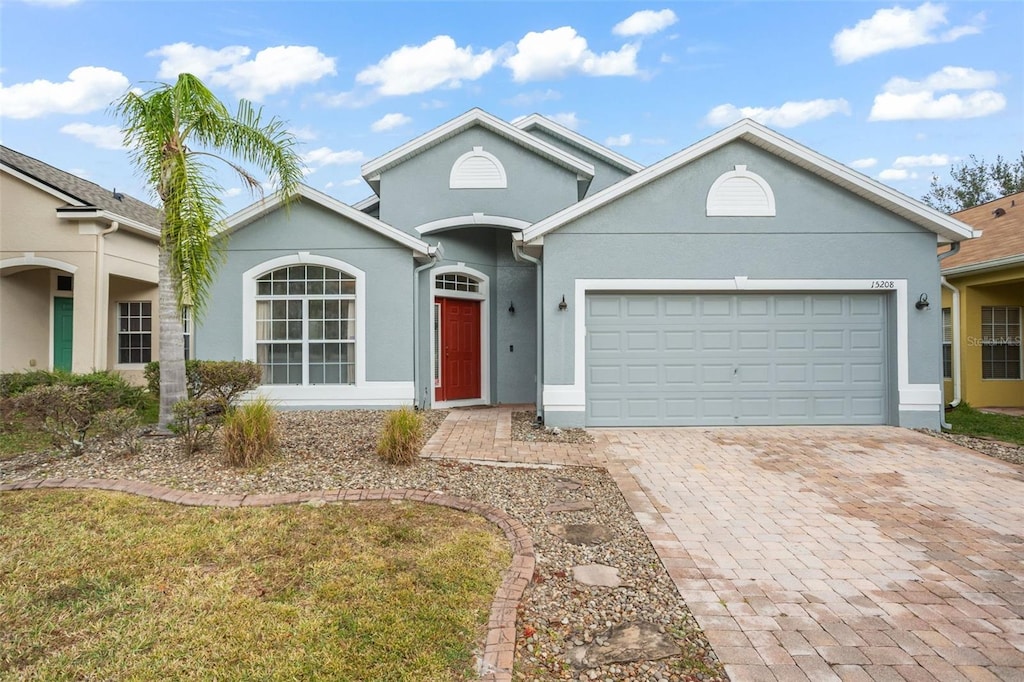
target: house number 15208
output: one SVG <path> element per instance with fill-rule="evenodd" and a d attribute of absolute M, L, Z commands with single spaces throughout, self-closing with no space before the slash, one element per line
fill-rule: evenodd
<path fill-rule="evenodd" d="M 876 280 L 871 283 L 871 289 L 891 289 L 895 288 L 895 282 L 891 280 Z"/>

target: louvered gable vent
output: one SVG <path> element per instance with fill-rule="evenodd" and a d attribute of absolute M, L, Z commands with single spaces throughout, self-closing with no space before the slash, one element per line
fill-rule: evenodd
<path fill-rule="evenodd" d="M 473 150 L 462 155 L 454 162 L 450 175 L 450 189 L 459 189 L 507 188 L 507 178 L 505 170 L 500 161 L 494 155 L 484 151 L 482 147 L 476 146 Z"/>

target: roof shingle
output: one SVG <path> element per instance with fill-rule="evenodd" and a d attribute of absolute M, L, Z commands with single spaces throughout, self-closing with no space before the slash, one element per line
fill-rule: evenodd
<path fill-rule="evenodd" d="M 960 252 L 942 260 L 941 270 L 946 270 L 967 265 L 973 265 L 1010 257 L 1024 255 L 1024 192 L 1020 192 L 952 214 L 954 218 L 984 232 L 981 237 L 961 242 Z"/>

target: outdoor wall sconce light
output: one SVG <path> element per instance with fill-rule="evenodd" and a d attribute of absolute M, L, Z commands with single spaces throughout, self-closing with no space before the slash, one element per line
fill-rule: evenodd
<path fill-rule="evenodd" d="M 510 305 L 508 308 L 508 312 L 513 315 L 515 314 L 515 309 L 514 302 L 510 301 Z"/>
<path fill-rule="evenodd" d="M 568 306 L 564 294 L 563 295 L 561 301 L 558 305 L 558 310 L 563 311 L 567 310 Z"/>
<path fill-rule="evenodd" d="M 924 310 L 929 308 L 930 304 L 926 293 L 922 293 L 919 298 L 915 304 L 916 310 Z"/>

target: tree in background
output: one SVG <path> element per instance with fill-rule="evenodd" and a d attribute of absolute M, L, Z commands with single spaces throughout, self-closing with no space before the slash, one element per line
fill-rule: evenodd
<path fill-rule="evenodd" d="M 295 149 L 296 140 L 280 119 L 262 120 L 262 110 L 242 99 L 233 115 L 197 77 L 183 72 L 174 84 L 162 84 L 143 94 L 129 92 L 113 106 L 116 114 L 120 117 L 124 142 L 133 162 L 160 202 L 163 215 L 159 250 L 160 428 L 165 430 L 171 421 L 174 403 L 187 398 L 183 339 L 181 319 L 183 307 L 188 304 L 197 319 L 202 314 L 220 257 L 216 232 L 224 217 L 222 188 L 214 178 L 214 163 L 231 169 L 253 195 L 263 196 L 262 182 L 244 166 L 253 166 L 276 184 L 277 190 L 286 200 L 292 198 L 301 180 L 303 165 Z"/>
<path fill-rule="evenodd" d="M 950 172 L 953 182 L 949 184 L 940 184 L 938 176 L 932 175 L 930 191 L 921 198 L 925 203 L 945 213 L 953 213 L 1019 192 L 1024 191 L 1024 150 L 1018 161 L 1006 161 L 999 155 L 991 165 L 971 154 L 969 163 L 965 161 L 951 167 Z"/>

